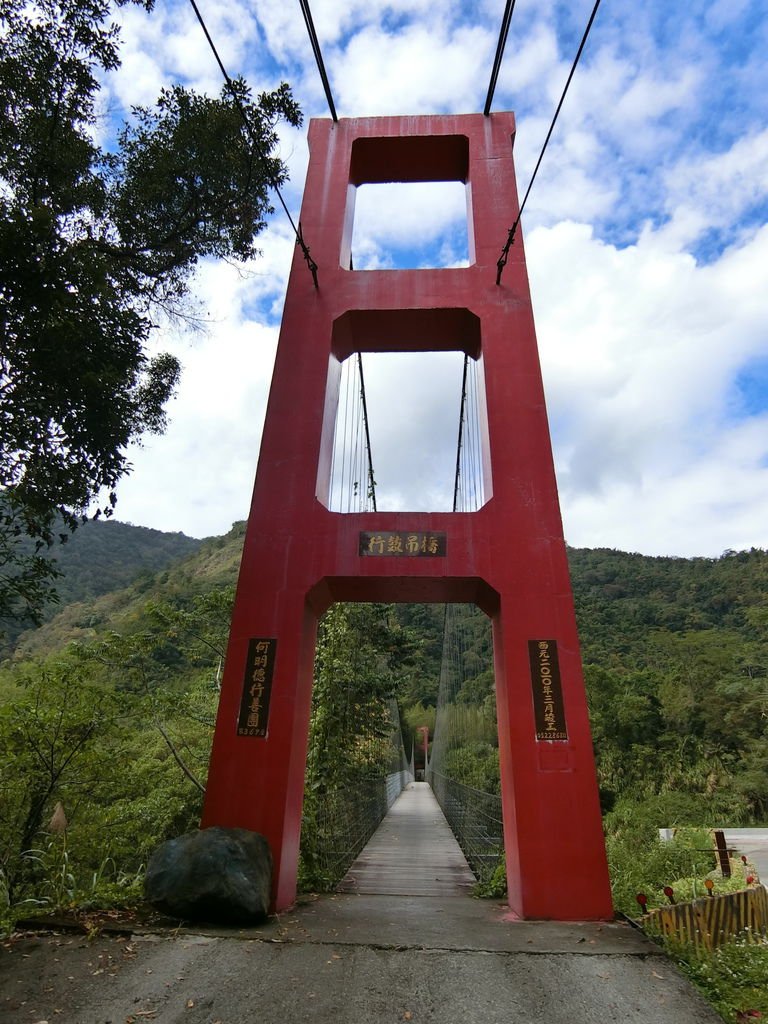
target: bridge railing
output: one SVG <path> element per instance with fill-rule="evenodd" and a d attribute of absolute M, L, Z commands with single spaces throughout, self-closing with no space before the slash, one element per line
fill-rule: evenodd
<path fill-rule="evenodd" d="M 316 794 L 307 805 L 307 809 L 313 816 L 313 870 L 317 876 L 322 876 L 328 887 L 332 887 L 339 882 L 355 859 L 370 839 L 399 794 L 412 778 L 409 770 L 401 769 L 384 777 L 363 779 L 347 787 Z"/>
<path fill-rule="evenodd" d="M 428 780 L 439 804 L 473 872 L 480 881 L 487 881 L 501 861 L 504 847 L 501 799 L 499 795 L 486 793 L 460 783 L 431 769 L 428 773 Z"/>

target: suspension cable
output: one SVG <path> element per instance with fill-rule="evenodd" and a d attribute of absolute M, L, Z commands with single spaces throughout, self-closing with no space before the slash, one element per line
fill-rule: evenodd
<path fill-rule="evenodd" d="M 479 509 L 483 503 L 484 497 L 483 452 L 481 440 L 481 421 L 479 397 L 480 391 L 478 380 L 478 363 L 473 359 L 470 365 L 470 371 L 471 383 L 469 393 L 471 422 L 474 424 L 472 449 L 474 466 L 474 489 L 473 510 Z"/>
<path fill-rule="evenodd" d="M 509 232 L 508 237 L 497 264 L 496 286 L 500 285 L 502 272 L 507 262 L 509 251 L 514 241 L 515 236 L 525 206 L 561 109 L 596 15 L 600 4 L 600 0 L 595 0 L 594 6 L 568 77 L 562 94 L 531 178 L 517 216 Z"/>
<path fill-rule="evenodd" d="M 359 506 L 363 489 L 362 479 L 363 475 L 363 447 L 361 443 L 361 432 L 362 410 L 360 395 L 358 391 L 355 396 L 353 428 L 349 436 L 349 454 L 350 484 L 347 495 L 347 512 L 359 511 L 359 507 L 353 507 L 356 498 Z"/>
<path fill-rule="evenodd" d="M 505 47 L 510 24 L 515 5 L 515 0 L 506 0 L 498 42 L 483 112 L 485 116 L 489 115 Z"/>
<path fill-rule="evenodd" d="M 466 404 L 467 390 L 468 356 L 465 353 L 463 366 L 462 387 L 457 447 L 454 487 L 452 510 L 455 513 L 458 509 L 458 496 L 460 481 L 460 476 L 463 434 Z"/>
<path fill-rule="evenodd" d="M 313 51 L 333 122 L 337 123 L 338 119 L 325 67 L 308 0 L 299 0 L 302 12 L 308 32 L 311 46 Z"/>
<path fill-rule="evenodd" d="M 318 289 L 317 263 L 311 258 L 310 250 L 304 241 L 300 221 L 297 228 L 284 200 L 276 180 L 269 168 L 268 160 L 257 139 L 252 125 L 234 86 L 233 82 L 224 65 L 197 4 L 195 0 L 189 1 L 202 29 L 242 119 L 254 150 L 262 164 L 267 178 L 275 192 L 296 236 L 297 245 L 301 248 L 304 259 L 313 278 L 314 287 Z"/>
<path fill-rule="evenodd" d="M 351 373 L 348 362 L 346 366 L 345 382 L 344 411 L 342 423 L 341 464 L 341 474 L 338 504 L 339 511 L 344 511 L 343 503 L 346 497 L 345 483 L 348 457 L 351 445 L 347 444 L 353 428 L 350 424 L 350 409 L 352 389 L 351 384 Z M 351 480 L 352 473 L 350 469 L 350 480 L 347 486 L 352 487 Z M 340 420 L 337 416 L 337 430 Z"/>
<path fill-rule="evenodd" d="M 373 506 L 373 512 L 377 511 L 375 488 L 375 480 L 372 459 L 371 445 L 366 395 L 361 353 L 358 351 L 357 356 L 360 381 L 360 392 L 361 396 L 365 431 L 368 466 L 368 490 Z"/>

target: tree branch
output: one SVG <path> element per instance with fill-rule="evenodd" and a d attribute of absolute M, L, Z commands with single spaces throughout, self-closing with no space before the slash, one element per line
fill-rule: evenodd
<path fill-rule="evenodd" d="M 205 788 L 189 768 L 181 757 L 174 743 L 160 722 L 155 721 L 155 725 L 162 736 L 175 760 L 183 773 L 189 780 L 203 794 L 205 794 Z"/>

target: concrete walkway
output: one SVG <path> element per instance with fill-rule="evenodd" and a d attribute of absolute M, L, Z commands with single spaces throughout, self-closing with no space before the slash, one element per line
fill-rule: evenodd
<path fill-rule="evenodd" d="M 465 895 L 473 879 L 428 786 L 417 783 L 404 792 L 343 883 L 349 892 L 305 899 L 291 912 L 274 917 L 258 929 L 192 928 L 159 929 L 129 936 L 18 935 L 0 946 L 0 1020 L 16 1024 L 141 1024 L 145 1021 L 166 1024 L 402 1024 L 723 1024 L 721 1020 L 655 945 L 627 924 L 610 922 L 574 924 L 517 921 L 506 905 Z"/>
<path fill-rule="evenodd" d="M 374 895 L 394 895 L 420 897 L 440 897 L 467 896 L 475 882 L 475 878 L 428 784 L 414 781 L 404 789 L 377 830 L 338 887 L 340 892 Z"/>
<path fill-rule="evenodd" d="M 92 940 L 72 935 L 20 936 L 0 946 L 0 1021 L 16 1024 L 62 1021 L 66 1024 L 255 1024 L 403 1024 L 719 1024 L 723 1022 L 657 948 L 627 924 L 566 924 L 514 921 L 504 905 L 467 898 L 338 895 L 313 900 L 259 928 L 241 930 L 199 927 L 133 935 L 130 939 L 101 935 Z"/>

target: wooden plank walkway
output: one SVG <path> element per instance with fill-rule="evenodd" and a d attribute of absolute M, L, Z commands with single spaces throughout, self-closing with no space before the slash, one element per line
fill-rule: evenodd
<path fill-rule="evenodd" d="M 442 897 L 468 895 L 476 880 L 428 784 L 410 783 L 399 796 L 375 833 L 340 883 L 337 891 L 370 895 L 392 895 Z"/>

